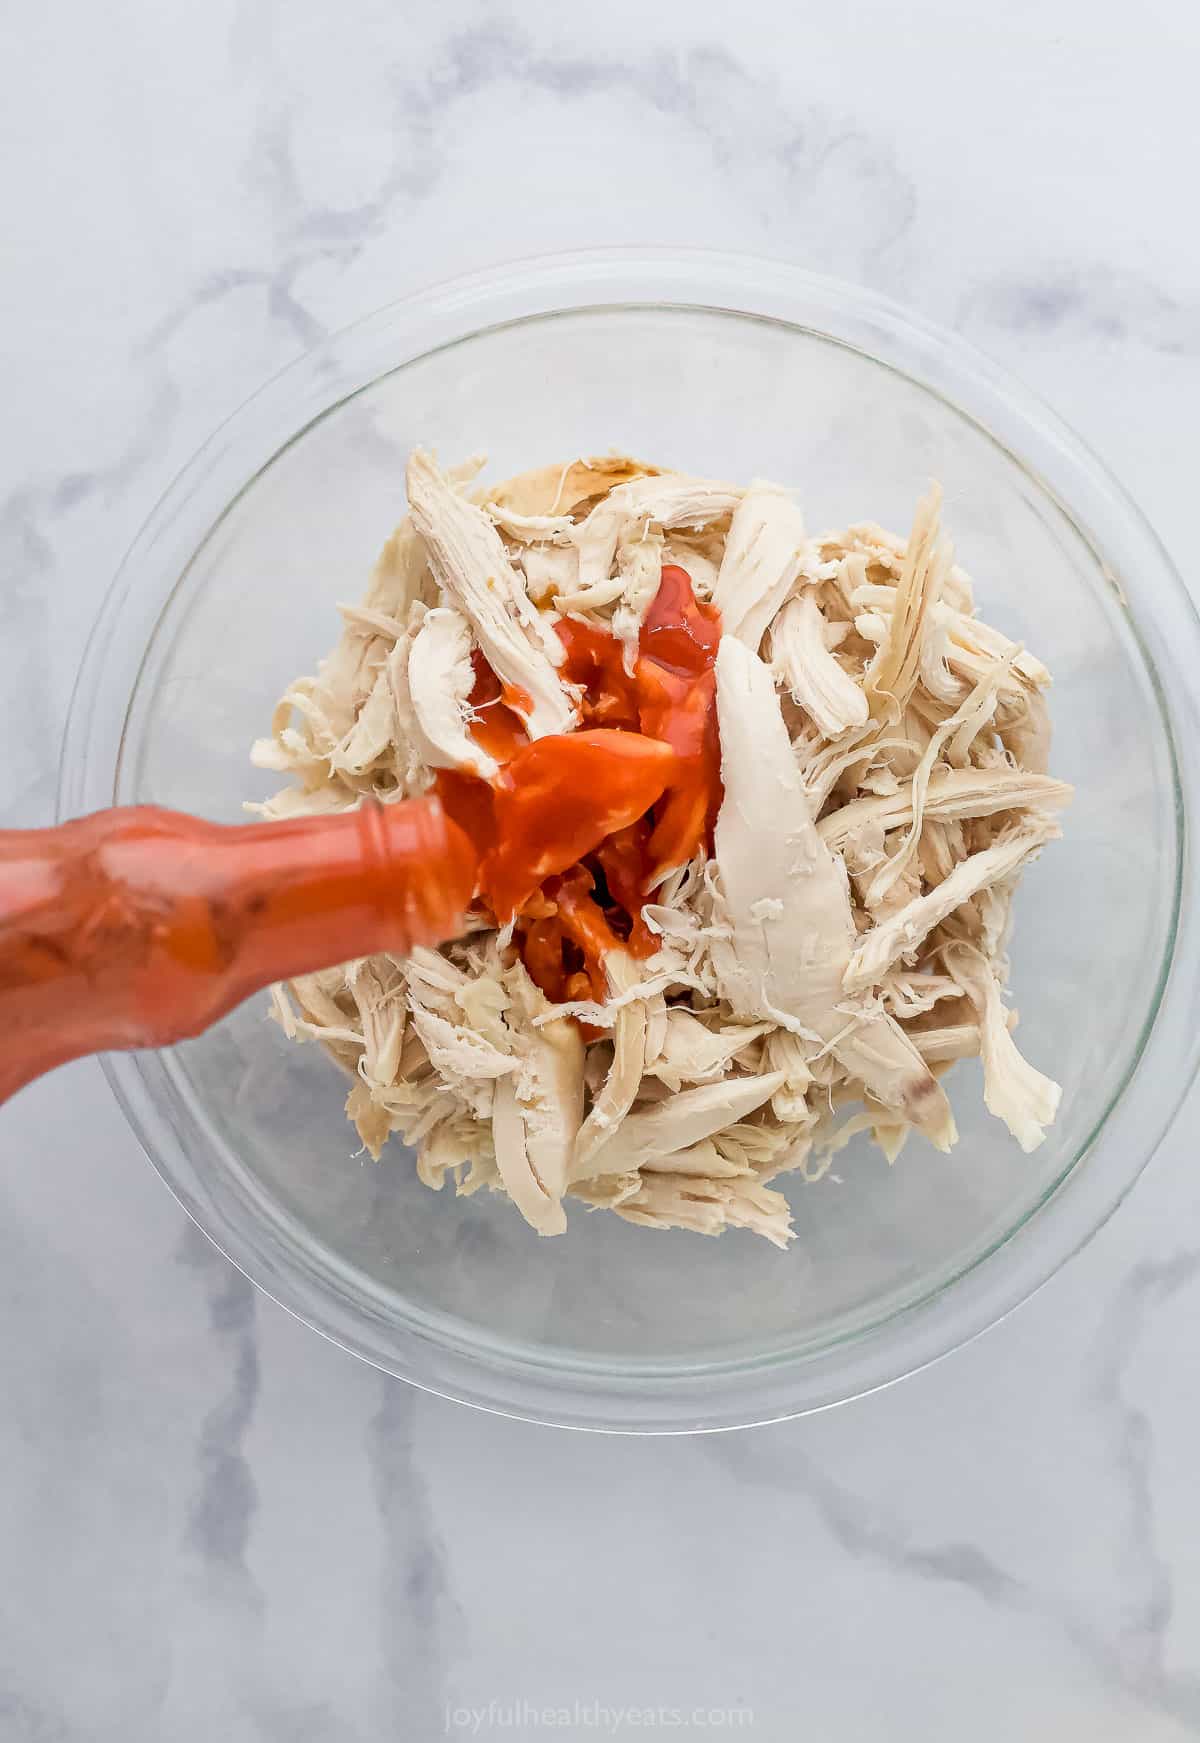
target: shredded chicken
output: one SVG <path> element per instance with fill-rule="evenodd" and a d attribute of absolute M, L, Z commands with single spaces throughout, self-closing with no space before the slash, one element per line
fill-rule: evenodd
<path fill-rule="evenodd" d="M 911 1131 L 948 1150 L 957 1134 L 942 1078 L 954 1060 L 982 1058 L 985 1103 L 1027 1151 L 1043 1141 L 1061 1091 L 1018 1052 L 1004 995 L 1012 898 L 1022 866 L 1054 837 L 1071 788 L 1049 775 L 1048 673 L 1037 657 L 976 617 L 972 581 L 953 559 L 936 486 L 920 503 L 907 540 L 868 523 L 810 538 L 791 492 L 756 480 L 748 488 L 673 472 L 624 455 L 581 458 L 476 490 L 477 460 L 444 472 L 421 450 L 408 463 L 409 515 L 386 543 L 361 606 L 342 606 L 342 638 L 316 674 L 289 687 L 252 759 L 291 783 L 257 810 L 270 818 L 348 809 L 370 795 L 387 802 L 427 790 L 444 769 L 489 782 L 500 772 L 471 702 L 482 659 L 531 740 L 577 729 L 583 693 L 563 678 L 557 624 L 569 618 L 612 634 L 629 677 L 664 564 L 686 569 L 696 597 L 721 613 L 714 688 L 723 796 L 707 849 L 665 878 L 632 919 L 649 947 L 609 946 L 594 979 L 577 974 L 557 1004 L 530 977 L 513 934 L 477 902 L 463 936 L 439 949 L 349 963 L 272 990 L 272 1014 L 292 1039 L 316 1039 L 353 1078 L 346 1111 L 375 1158 L 393 1133 L 417 1150 L 417 1175 L 429 1187 L 505 1194 L 540 1235 L 561 1233 L 570 1207 L 605 1210 L 643 1228 L 748 1229 L 783 1247 L 794 1234 L 779 1175 L 818 1181 L 835 1153 L 863 1131 L 895 1162 Z"/>

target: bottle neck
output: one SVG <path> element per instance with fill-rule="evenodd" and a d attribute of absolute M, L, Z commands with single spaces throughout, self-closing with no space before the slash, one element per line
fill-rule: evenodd
<path fill-rule="evenodd" d="M 405 955 L 419 944 L 433 944 L 454 934 L 473 895 L 476 856 L 465 836 L 446 816 L 437 800 L 424 799 L 385 806 L 368 803 L 351 812 L 229 830 L 227 883 L 222 906 L 239 930 L 239 971 L 259 985 L 383 950 Z"/>

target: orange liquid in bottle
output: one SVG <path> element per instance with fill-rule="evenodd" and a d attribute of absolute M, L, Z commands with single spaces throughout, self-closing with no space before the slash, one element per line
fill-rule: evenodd
<path fill-rule="evenodd" d="M 0 1100 L 53 1066 L 92 1051 L 162 1045 L 198 1033 L 247 996 L 273 981 L 384 949 L 400 954 L 454 935 L 473 894 L 477 868 L 475 848 L 434 798 L 329 815 L 230 828 L 151 806 L 112 810 L 52 829 L 0 832 Z"/>

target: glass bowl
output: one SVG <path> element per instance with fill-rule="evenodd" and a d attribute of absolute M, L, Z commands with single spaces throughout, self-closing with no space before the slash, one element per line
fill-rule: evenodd
<path fill-rule="evenodd" d="M 1197 1065 L 1195 868 L 1185 840 L 1196 792 L 1198 623 L 1177 574 L 1137 511 L 1087 450 L 1048 411 L 966 346 L 867 294 L 772 263 L 704 254 L 616 253 L 528 262 L 421 293 L 332 338 L 261 390 L 219 430 L 168 490 L 134 545 L 106 602 L 79 679 L 63 756 L 62 814 L 146 800 L 232 821 L 271 785 L 246 759 L 288 680 L 312 668 L 339 633 L 335 602 L 360 596 L 375 553 L 403 511 L 403 459 L 418 441 L 450 461 L 487 448 L 493 477 L 615 444 L 698 473 L 795 483 L 813 529 L 869 517 L 902 531 L 931 476 L 945 485 L 947 521 L 986 618 L 1035 649 L 1053 671 L 1054 771 L 1077 785 L 1064 836 L 1027 872 L 1017 906 L 1012 975 L 1024 1051 L 1064 1085 L 1062 1113 L 1043 1149 L 1027 1157 L 983 1108 L 978 1067 L 960 1064 L 949 1080 L 962 1140 L 949 1158 L 914 1140 L 893 1168 L 865 1142 L 840 1155 L 833 1179 L 786 1183 L 799 1237 L 784 1254 L 751 1235 L 654 1234 L 575 1207 L 564 1237 L 540 1240 L 502 1198 L 426 1191 L 398 1142 L 372 1165 L 343 1118 L 344 1079 L 316 1048 L 288 1044 L 257 997 L 202 1038 L 164 1053 L 110 1056 L 104 1069 L 152 1162 L 198 1224 L 265 1291 L 347 1349 L 430 1390 L 504 1412 L 567 1425 L 648 1431 L 714 1428 L 775 1419 L 832 1404 L 897 1378 L 963 1342 L 1023 1299 L 1102 1223 L 1141 1171 Z"/>

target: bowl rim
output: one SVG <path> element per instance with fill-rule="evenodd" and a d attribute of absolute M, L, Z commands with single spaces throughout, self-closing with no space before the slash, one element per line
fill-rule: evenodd
<path fill-rule="evenodd" d="M 302 1252 L 287 1263 L 255 1231 L 229 1221 L 188 1152 L 187 1109 L 168 1110 L 162 1057 L 152 1054 L 107 1054 L 101 1063 L 118 1102 L 153 1166 L 197 1225 L 250 1280 L 297 1317 L 361 1358 L 435 1393 L 499 1413 L 560 1425 L 613 1431 L 690 1432 L 785 1419 L 875 1391 L 961 1347 L 1027 1299 L 1102 1226 L 1140 1175 L 1173 1120 L 1200 1062 L 1200 1010 L 1186 965 L 1195 962 L 1199 873 L 1189 839 L 1190 808 L 1200 785 L 1200 704 L 1182 675 L 1200 656 L 1200 618 L 1170 557 L 1132 500 L 1087 446 L 1039 399 L 969 343 L 877 294 L 772 259 L 694 249 L 618 249 L 529 257 L 421 288 L 339 330 L 280 371 L 239 406 L 175 476 L 139 530 L 102 603 L 74 686 L 62 748 L 58 798 L 59 818 L 115 803 L 139 676 L 157 625 L 195 552 L 267 465 L 316 421 L 371 383 L 447 345 L 514 323 L 596 308 L 649 306 L 759 318 L 847 346 L 932 392 L 999 444 L 1076 527 L 1122 601 L 1148 599 L 1135 624 L 1175 759 L 1176 917 L 1156 1014 L 1115 1104 L 1062 1178 L 994 1244 L 936 1291 L 850 1340 L 774 1366 L 648 1376 L 603 1374 L 463 1351 L 412 1326 L 381 1325 Z"/>

